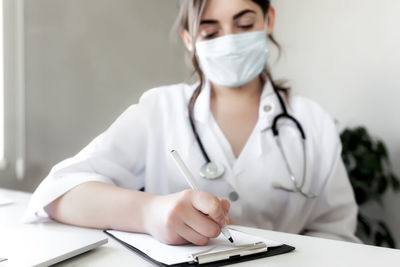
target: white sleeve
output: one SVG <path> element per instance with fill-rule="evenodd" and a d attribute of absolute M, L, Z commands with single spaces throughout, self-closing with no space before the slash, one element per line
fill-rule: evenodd
<path fill-rule="evenodd" d="M 358 207 L 355 201 L 354 193 L 341 157 L 341 144 L 334 121 L 328 115 L 322 125 L 322 131 L 317 139 L 319 151 L 315 152 L 318 159 L 314 163 L 319 166 L 312 166 L 319 171 L 314 174 L 323 179 L 323 183 L 320 188 L 318 197 L 315 201 L 313 210 L 304 230 L 306 235 L 353 242 L 361 242 L 355 235 L 357 220 Z"/>
<path fill-rule="evenodd" d="M 149 103 L 144 94 L 139 103 L 130 107 L 103 133 L 96 138 L 86 147 L 74 157 L 65 160 L 54 166 L 49 174 L 42 182 L 34 193 L 31 199 L 24 218 L 24 222 L 36 222 L 48 219 L 49 217 L 44 208 L 52 202 L 73 188 L 81 184 L 91 181 L 102 182 L 136 190 L 144 187 L 144 179 L 146 151 L 148 131 L 149 126 L 146 117 L 149 107 Z"/>
<path fill-rule="evenodd" d="M 335 165 L 336 165 L 331 175 L 324 186 L 318 197 L 318 202 L 315 207 L 311 221 L 308 224 L 304 234 L 311 236 L 340 240 L 360 243 L 360 240 L 355 236 L 355 232 L 357 221 L 357 217 L 358 207 L 355 201 L 353 191 L 348 179 L 347 174 L 342 161 L 339 157 Z"/>

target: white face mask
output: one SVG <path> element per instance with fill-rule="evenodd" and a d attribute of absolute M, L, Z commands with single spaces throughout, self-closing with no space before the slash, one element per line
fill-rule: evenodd
<path fill-rule="evenodd" d="M 266 61 L 269 55 L 269 50 L 267 46 L 267 33 L 263 30 L 238 34 L 227 35 L 208 41 L 201 41 L 196 43 L 196 54 L 201 68 L 206 77 L 215 84 L 227 87 L 238 87 L 247 84 L 257 77 L 265 68 Z"/>

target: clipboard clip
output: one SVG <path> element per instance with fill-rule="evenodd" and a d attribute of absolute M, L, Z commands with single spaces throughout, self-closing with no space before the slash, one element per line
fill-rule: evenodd
<path fill-rule="evenodd" d="M 257 243 L 245 245 L 237 246 L 232 249 L 227 250 L 218 252 L 203 254 L 207 252 L 196 253 L 191 255 L 193 260 L 199 264 L 202 264 L 224 260 L 228 260 L 232 258 L 236 258 L 240 257 L 259 253 L 268 251 L 267 245 L 263 242 L 257 242 Z"/>

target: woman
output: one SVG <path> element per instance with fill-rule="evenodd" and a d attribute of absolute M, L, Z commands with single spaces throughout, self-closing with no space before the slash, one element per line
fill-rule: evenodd
<path fill-rule="evenodd" d="M 64 223 L 87 227 L 147 233 L 168 244 L 182 244 L 190 242 L 201 246 L 220 233 L 220 229 L 229 223 L 350 241 L 358 241 L 354 235 L 357 208 L 349 181 L 340 157 L 341 147 L 334 123 L 329 115 L 313 102 L 304 98 L 292 95 L 286 90 L 275 85 L 265 66 L 269 52 L 267 39 L 273 33 L 275 12 L 268 0 L 186 0 L 181 2 L 177 26 L 201 81 L 194 85 L 181 84 L 154 89 L 145 93 L 137 104 L 126 110 L 109 129 L 95 139 L 77 155 L 56 165 L 34 194 L 27 212 L 28 219 L 32 221 L 49 217 Z M 170 156 L 170 150 L 177 150 L 192 171 L 203 192 L 187 190 L 188 186 Z M 206 167 L 201 166 L 211 161 L 217 164 Z M 279 136 L 279 144 L 273 136 Z"/>

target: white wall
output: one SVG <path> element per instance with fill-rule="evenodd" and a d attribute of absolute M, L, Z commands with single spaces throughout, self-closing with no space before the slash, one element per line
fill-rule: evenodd
<path fill-rule="evenodd" d="M 4 30 L 3 23 L 4 19 L 3 14 L 3 4 L 1 4 L 0 7 L 0 169 L 2 169 L 4 162 L 5 149 L 4 148 L 4 63 L 3 65 L 4 59 Z"/>
<path fill-rule="evenodd" d="M 304 0 L 300 1 L 288 0 L 273 0 L 277 12 L 276 37 L 283 47 L 284 54 L 280 61 L 272 66 L 277 78 L 287 78 L 295 93 L 305 95 L 317 101 L 339 121 L 340 128 L 362 125 L 367 127 L 371 134 L 384 140 L 389 149 L 393 166 L 398 177 L 400 177 L 400 22 L 400 1 L 396 0 Z M 387 194 L 384 210 L 372 204 L 370 212 L 387 219 L 391 228 L 395 232 L 398 244 L 400 244 L 400 195 Z"/>
<path fill-rule="evenodd" d="M 15 19 L 12 12 L 15 0 L 5 0 L 6 11 L 7 39 L 7 104 L 8 113 L 6 146 L 10 163 L 8 170 L 0 173 L 0 187 L 32 191 L 47 174 L 54 164 L 75 154 L 96 136 L 106 129 L 129 105 L 136 103 L 139 97 L 145 90 L 161 85 L 180 82 L 187 76 L 181 47 L 170 43 L 169 34 L 178 10 L 177 1 L 148 0 L 144 1 L 128 0 L 45 0 L 25 1 L 25 43 L 26 65 L 27 117 L 27 176 L 24 181 L 17 181 L 14 175 L 13 167 L 15 155 L 15 118 L 11 115 L 15 112 L 13 71 L 14 67 L 10 56 L 15 46 L 12 28 Z"/>

